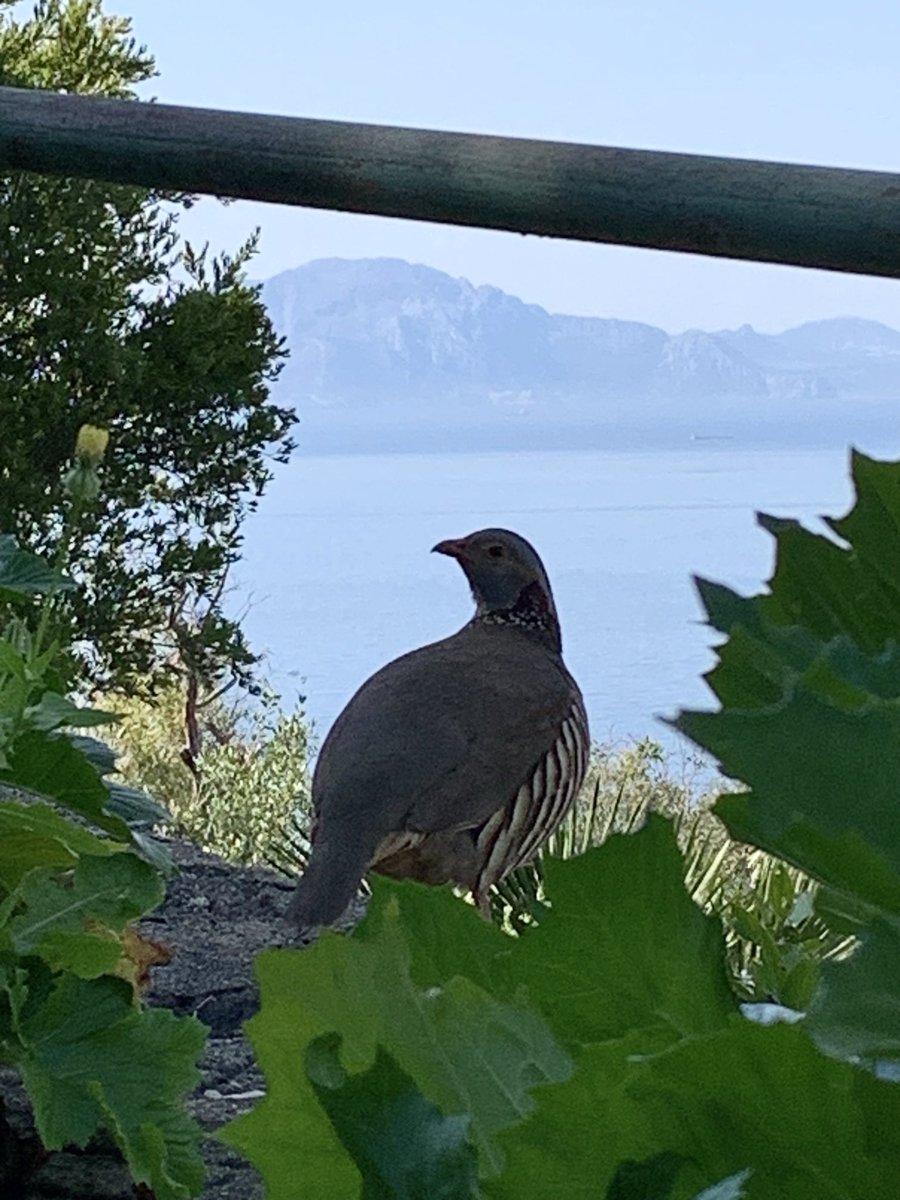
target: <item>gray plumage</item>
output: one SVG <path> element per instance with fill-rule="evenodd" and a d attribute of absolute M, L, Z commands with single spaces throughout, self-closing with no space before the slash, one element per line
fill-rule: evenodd
<path fill-rule="evenodd" d="M 313 782 L 314 826 L 310 861 L 288 909 L 288 919 L 303 928 L 331 924 L 346 909 L 367 869 L 435 884 L 453 882 L 472 890 L 484 912 L 490 887 L 516 866 L 532 858 L 573 802 L 587 764 L 588 730 L 581 693 L 562 661 L 556 610 L 544 568 L 528 542 L 509 531 L 491 529 L 434 548 L 457 559 L 468 577 L 476 604 L 475 617 L 456 634 L 396 659 L 363 684 L 336 720 L 320 751 Z"/>

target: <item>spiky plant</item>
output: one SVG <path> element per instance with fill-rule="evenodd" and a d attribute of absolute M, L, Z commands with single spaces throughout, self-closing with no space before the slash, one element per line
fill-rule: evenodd
<path fill-rule="evenodd" d="M 686 887 L 696 903 L 707 911 L 717 913 L 723 923 L 727 967 L 735 992 L 742 1001 L 773 1001 L 802 1010 L 813 993 L 822 961 L 847 955 L 854 943 L 851 925 L 820 912 L 818 885 L 801 871 L 776 858 L 731 840 L 709 807 L 727 783 L 713 776 L 705 762 L 693 756 L 666 755 L 658 743 L 645 739 L 621 748 L 595 746 L 584 786 L 570 814 L 546 844 L 539 860 L 510 874 L 493 892 L 493 913 L 496 921 L 517 934 L 538 921 L 548 902 L 544 887 L 543 860 L 549 857 L 567 859 L 603 842 L 613 833 L 631 833 L 642 826 L 649 811 L 659 812 L 673 819 L 684 857 Z"/>

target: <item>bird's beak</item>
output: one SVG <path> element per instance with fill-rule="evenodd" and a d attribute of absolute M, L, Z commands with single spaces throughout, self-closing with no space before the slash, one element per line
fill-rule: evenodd
<path fill-rule="evenodd" d="M 436 552 L 460 560 L 464 557 L 466 545 L 465 539 L 448 539 L 438 543 L 432 548 L 432 552 Z"/>

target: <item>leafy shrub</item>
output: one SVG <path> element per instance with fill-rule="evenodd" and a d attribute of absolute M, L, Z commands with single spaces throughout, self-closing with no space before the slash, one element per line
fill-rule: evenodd
<path fill-rule="evenodd" d="M 73 704 L 65 695 L 56 646 L 43 644 L 44 620 L 35 634 L 18 617 L 0 634 L 0 1061 L 18 1068 L 32 1101 L 38 1134 L 47 1149 L 85 1145 L 98 1128 L 104 1127 L 120 1148 L 136 1182 L 150 1186 L 158 1200 L 179 1200 L 200 1190 L 205 1172 L 198 1151 L 199 1129 L 183 1108 L 180 1098 L 193 1084 L 205 1034 L 199 1021 L 143 1007 L 138 996 L 148 966 L 162 957 L 160 948 L 137 937 L 130 923 L 159 903 L 164 891 L 161 872 L 148 860 L 152 844 L 124 818 L 146 825 L 160 818 L 162 810 L 133 790 L 108 780 L 115 758 L 101 742 L 69 731 L 108 724 L 111 714 Z M 0 540 L 0 598 L 15 604 L 72 587 L 72 582 L 2 536 Z M 0 1121 L 0 1177 L 11 1195 L 23 1194 L 23 1180 L 2 1175 L 16 1158 L 3 1143 L 7 1127 Z"/>
<path fill-rule="evenodd" d="M 193 751 L 186 747 L 184 686 L 173 682 L 151 699 L 108 696 L 104 702 L 122 718 L 109 737 L 122 756 L 120 769 L 126 781 L 161 798 L 170 812 L 176 832 L 234 862 L 253 863 L 267 860 L 293 812 L 308 817 L 310 728 L 300 708 L 288 713 L 281 711 L 278 696 L 268 691 L 255 703 L 244 699 L 230 706 L 220 697 L 199 706 L 197 728 L 199 742 Z"/>
<path fill-rule="evenodd" d="M 271 465 L 289 458 L 294 412 L 268 398 L 285 353 L 259 294 L 244 272 L 257 247 L 254 235 L 231 256 L 194 251 L 181 237 L 179 219 L 194 197 L 90 180 L 5 170 L 0 173 L 0 326 L 2 434 L 0 441 L 0 528 L 36 553 L 54 556 L 60 531 L 57 489 L 47 483 L 59 477 L 79 426 L 86 420 L 109 428 L 117 451 L 106 467 L 104 492 L 75 532 L 79 556 L 70 569 L 82 585 L 53 616 L 90 684 L 132 689 L 151 679 L 162 681 L 173 650 L 202 674 L 231 673 L 247 682 L 255 661 L 238 622 L 227 616 L 222 601 L 224 576 L 240 554 L 245 516 L 254 510 L 271 477 Z M 33 6 L 5 3 L 0 3 L 0 84 L 117 97 L 139 104 L 134 90 L 156 74 L 153 58 L 132 36 L 131 19 L 105 13 L 102 0 L 41 0 Z"/>

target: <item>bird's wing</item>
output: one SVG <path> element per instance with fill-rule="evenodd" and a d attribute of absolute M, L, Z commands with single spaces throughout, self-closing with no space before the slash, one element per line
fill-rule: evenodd
<path fill-rule="evenodd" d="M 345 825 L 379 835 L 403 829 L 425 833 L 479 826 L 510 800 L 554 742 L 578 692 L 557 655 L 513 630 L 480 630 L 474 627 L 390 663 L 362 686 L 337 720 L 320 752 L 312 795 L 321 825 Z"/>

